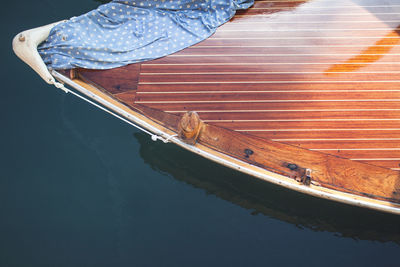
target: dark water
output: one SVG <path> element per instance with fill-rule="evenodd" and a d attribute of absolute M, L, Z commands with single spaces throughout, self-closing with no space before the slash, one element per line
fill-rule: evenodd
<path fill-rule="evenodd" d="M 1 9 L 1 26 L 2 79 L 0 147 L 0 266 L 400 266 L 400 216 L 388 215 L 312 198 L 271 185 L 222 167 L 184 151 L 170 144 L 155 143 L 147 136 L 89 105 L 46 84 L 24 64 L 11 53 L 11 38 L 20 31 L 83 13 L 97 6 L 99 1 L 86 0 L 60 1 L 23 1 L 9 1 Z"/>

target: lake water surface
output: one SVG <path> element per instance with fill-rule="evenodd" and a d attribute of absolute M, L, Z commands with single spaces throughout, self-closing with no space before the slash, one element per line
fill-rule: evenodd
<path fill-rule="evenodd" d="M 55 1 L 8 1 L 1 9 L 2 90 L 0 120 L 0 266 L 317 266 L 400 266 L 400 216 L 389 215 L 317 199 L 268 184 L 205 160 L 170 144 L 151 141 L 150 137 L 80 100 L 46 84 L 12 53 L 11 38 L 20 31 L 84 13 L 98 6 L 100 1 L 87 0 Z"/>

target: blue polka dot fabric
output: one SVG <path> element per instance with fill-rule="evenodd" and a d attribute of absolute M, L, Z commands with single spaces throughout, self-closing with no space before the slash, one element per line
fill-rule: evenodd
<path fill-rule="evenodd" d="M 121 1 L 115 0 L 107 4 L 102 5 L 89 13 L 71 19 L 54 27 L 46 41 L 39 46 L 38 50 L 44 61 L 51 69 L 85 68 L 90 69 L 108 69 L 122 66 L 133 63 L 159 58 L 171 54 L 202 41 L 212 35 L 219 26 L 231 19 L 238 9 L 247 9 L 253 4 L 254 0 L 139 0 Z"/>

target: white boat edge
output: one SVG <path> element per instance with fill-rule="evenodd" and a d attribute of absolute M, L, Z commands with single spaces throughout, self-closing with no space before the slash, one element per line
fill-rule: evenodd
<path fill-rule="evenodd" d="M 59 21 L 54 23 L 32 29 L 24 31 L 20 33 L 13 38 L 12 45 L 15 54 L 23 61 L 27 64 L 44 80 L 49 84 L 53 84 L 55 81 L 54 77 L 50 73 L 47 67 L 40 56 L 37 50 L 38 45 L 47 39 L 52 28 L 63 21 Z"/>
<path fill-rule="evenodd" d="M 16 55 L 38 73 L 40 77 L 49 84 L 57 84 L 56 79 L 69 85 L 79 92 L 107 108 L 107 109 L 120 115 L 131 122 L 140 126 L 155 134 L 160 136 L 177 145 L 183 148 L 220 164 L 266 181 L 293 190 L 313 196 L 373 210 L 400 215 L 400 205 L 386 201 L 377 200 L 361 196 L 345 193 L 315 185 L 307 186 L 297 182 L 293 179 L 273 173 L 259 167 L 251 166 L 247 163 L 218 152 L 214 153 L 210 153 L 200 148 L 196 145 L 190 145 L 183 142 L 175 136 L 171 136 L 143 120 L 137 117 L 95 94 L 79 84 L 55 71 L 50 72 L 37 51 L 37 46 L 47 38 L 52 28 L 63 21 L 61 21 L 25 31 L 24 31 L 15 36 L 13 40 L 13 49 Z"/>

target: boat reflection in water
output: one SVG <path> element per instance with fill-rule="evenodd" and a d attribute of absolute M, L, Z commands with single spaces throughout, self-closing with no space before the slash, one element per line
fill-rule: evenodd
<path fill-rule="evenodd" d="M 144 133 L 133 134 L 140 145 L 140 155 L 146 164 L 156 171 L 164 174 L 168 174 L 175 179 L 195 187 L 205 190 L 207 194 L 212 194 L 220 198 L 247 209 L 251 215 L 262 215 L 295 225 L 300 228 L 307 228 L 316 231 L 326 231 L 334 233 L 338 236 L 352 238 L 358 240 L 367 240 L 383 242 L 394 242 L 400 245 L 400 217 L 395 215 L 381 213 L 313 197 L 270 184 L 222 166 L 182 149 L 172 144 L 163 144 L 159 142 L 154 142 Z"/>

